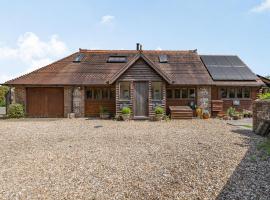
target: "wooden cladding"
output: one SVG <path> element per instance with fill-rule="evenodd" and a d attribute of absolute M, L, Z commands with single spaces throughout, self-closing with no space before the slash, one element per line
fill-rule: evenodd
<path fill-rule="evenodd" d="M 119 79 L 121 81 L 125 80 L 126 81 L 138 80 L 139 81 L 150 81 L 148 80 L 157 81 L 162 80 L 161 76 L 148 65 L 143 59 L 140 59 L 134 63 L 127 71 L 123 73 Z"/>
<path fill-rule="evenodd" d="M 116 111 L 115 102 L 115 88 L 113 87 L 86 87 L 85 90 L 85 116 L 92 117 L 98 117 L 100 113 L 100 107 L 102 107 L 106 108 L 111 115 L 114 115 Z"/>
<path fill-rule="evenodd" d="M 33 117 L 64 117 L 64 89 L 62 88 L 44 88 L 46 87 L 40 88 L 36 87 L 34 88 L 27 88 L 27 112 L 28 116 Z"/>

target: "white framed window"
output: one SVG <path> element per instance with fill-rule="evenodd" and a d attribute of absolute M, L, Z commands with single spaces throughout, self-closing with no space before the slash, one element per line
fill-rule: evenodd
<path fill-rule="evenodd" d="M 152 82 L 152 99 L 155 100 L 162 100 L 162 83 L 160 82 Z"/>
<path fill-rule="evenodd" d="M 119 84 L 120 90 L 119 88 L 120 94 L 120 100 L 130 100 L 130 82 L 120 82 Z"/>

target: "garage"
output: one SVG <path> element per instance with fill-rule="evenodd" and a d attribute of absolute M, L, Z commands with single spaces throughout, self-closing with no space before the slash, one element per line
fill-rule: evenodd
<path fill-rule="evenodd" d="M 30 117 L 49 117 L 53 118 L 60 117 L 64 117 L 64 89 L 61 87 L 49 87 L 51 88 L 44 87 L 40 88 L 37 87 L 33 88 L 27 88 L 27 115 Z"/>

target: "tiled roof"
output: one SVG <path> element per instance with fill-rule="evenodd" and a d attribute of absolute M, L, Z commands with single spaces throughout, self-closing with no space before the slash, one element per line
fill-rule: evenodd
<path fill-rule="evenodd" d="M 183 85 L 213 85 L 213 81 L 207 70 L 196 51 L 163 51 L 145 50 L 141 51 L 133 50 L 88 50 L 80 49 L 80 51 L 73 54 L 51 64 L 30 73 L 9 81 L 4 84 L 9 85 L 97 85 L 108 84 L 115 76 L 118 73 L 125 68 L 127 64 L 138 56 L 138 54 L 142 54 L 145 58 L 150 60 L 154 64 L 156 69 L 162 72 L 158 74 L 164 74 L 172 84 Z M 107 61 L 110 56 L 127 56 L 127 63 L 108 63 Z M 81 52 L 85 55 L 81 62 L 73 62 L 74 58 Z M 167 55 L 168 59 L 168 63 L 159 63 L 159 55 Z"/>

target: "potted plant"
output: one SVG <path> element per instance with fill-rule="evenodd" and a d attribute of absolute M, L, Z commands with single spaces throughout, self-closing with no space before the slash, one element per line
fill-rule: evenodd
<path fill-rule="evenodd" d="M 235 112 L 232 117 L 233 117 L 233 120 L 236 120 L 240 119 L 240 113 L 239 112 Z"/>
<path fill-rule="evenodd" d="M 210 118 L 210 114 L 208 110 L 204 110 L 202 115 L 203 119 L 209 119 Z"/>
<path fill-rule="evenodd" d="M 123 107 L 121 111 L 121 117 L 123 121 L 126 121 L 130 119 L 131 109 L 128 107 Z"/>
<path fill-rule="evenodd" d="M 202 118 L 202 109 L 198 107 L 196 109 L 196 115 L 198 118 Z"/>
<path fill-rule="evenodd" d="M 102 106 L 100 106 L 100 118 L 103 119 L 107 119 L 111 116 L 110 115 L 107 108 Z"/>
<path fill-rule="evenodd" d="M 233 117 L 236 111 L 235 112 L 235 108 L 231 107 L 227 110 L 227 115 L 231 117 Z"/>
<path fill-rule="evenodd" d="M 155 113 L 155 120 L 157 121 L 161 121 L 163 119 L 164 115 L 164 109 L 162 107 L 158 106 L 157 106 L 154 111 Z"/>

